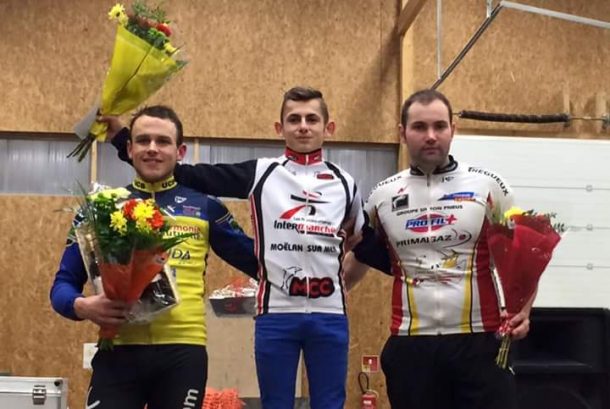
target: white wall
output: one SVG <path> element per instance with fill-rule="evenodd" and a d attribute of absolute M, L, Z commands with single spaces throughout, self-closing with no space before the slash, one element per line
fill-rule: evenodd
<path fill-rule="evenodd" d="M 524 209 L 533 209 L 539 212 L 557 212 L 557 221 L 563 222 L 568 228 L 556 250 L 548 268 L 542 276 L 535 306 L 544 307 L 601 307 L 610 308 L 610 140 L 589 140 L 456 135 L 452 147 L 452 153 L 457 160 L 491 169 L 502 175 L 515 190 L 515 204 Z"/>

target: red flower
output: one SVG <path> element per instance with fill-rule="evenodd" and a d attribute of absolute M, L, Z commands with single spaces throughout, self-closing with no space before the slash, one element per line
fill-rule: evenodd
<path fill-rule="evenodd" d="M 135 207 L 138 203 L 136 199 L 131 199 L 127 201 L 123 207 L 123 212 L 125 216 L 129 219 L 133 220 L 133 211 Z"/>
<path fill-rule="evenodd" d="M 155 28 L 159 31 L 163 33 L 168 37 L 170 37 L 172 33 L 168 25 L 163 23 L 158 23 Z"/>
<path fill-rule="evenodd" d="M 153 216 L 149 221 L 150 226 L 154 229 L 157 230 L 163 227 L 164 223 L 164 220 L 162 214 L 157 210 L 156 210 L 153 215 Z"/>

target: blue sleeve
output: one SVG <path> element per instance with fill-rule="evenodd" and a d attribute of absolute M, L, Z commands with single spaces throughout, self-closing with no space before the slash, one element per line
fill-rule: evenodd
<path fill-rule="evenodd" d="M 222 197 L 247 198 L 254 182 L 257 162 L 255 159 L 235 164 L 200 164 L 194 165 L 178 164 L 174 170 L 174 177 L 179 184 L 186 186 L 205 194 Z M 129 129 L 123 128 L 112 140 L 113 146 L 117 149 L 119 158 L 125 162 L 132 163 L 128 156 L 127 149 L 127 143 L 129 139 Z"/>
<path fill-rule="evenodd" d="M 74 302 L 76 298 L 83 296 L 82 291 L 87 279 L 87 275 L 78 246 L 77 242 L 72 242 L 67 245 L 61 259 L 59 269 L 56 274 L 50 293 L 51 304 L 54 310 L 65 317 L 74 320 L 80 320 L 76 315 L 74 311 Z"/>
<path fill-rule="evenodd" d="M 210 223 L 210 243 L 212 248 L 217 255 L 232 266 L 240 270 L 252 278 L 257 279 L 258 262 L 254 252 L 254 241 L 246 235 L 225 206 L 217 199 L 209 197 L 208 208 Z"/>
<path fill-rule="evenodd" d="M 387 245 L 371 226 L 367 224 L 364 227 L 362 231 L 363 237 L 361 241 L 353 250 L 355 258 L 360 262 L 368 265 L 388 275 L 392 275 L 391 268 L 391 262 L 388 250 Z"/>

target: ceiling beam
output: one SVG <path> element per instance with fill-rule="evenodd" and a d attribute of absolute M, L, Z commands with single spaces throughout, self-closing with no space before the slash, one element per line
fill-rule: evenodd
<path fill-rule="evenodd" d="M 396 26 L 396 32 L 399 36 L 403 36 L 410 27 L 417 16 L 425 4 L 426 0 L 408 0 L 401 12 L 398 19 Z"/>

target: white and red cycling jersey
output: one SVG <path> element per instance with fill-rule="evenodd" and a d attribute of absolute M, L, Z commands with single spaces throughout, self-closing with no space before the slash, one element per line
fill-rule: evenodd
<path fill-rule="evenodd" d="M 492 207 L 497 211 L 503 212 L 512 206 L 512 189 L 494 172 L 457 162 L 450 156 L 450 164 L 426 175 L 417 168 L 407 169 L 379 183 L 372 191 L 365 206 L 372 227 L 385 244 L 386 252 L 364 242 L 355 249 L 357 259 L 393 275 L 391 332 L 395 335 L 427 335 L 472 333 L 494 331 L 498 328 L 500 320 L 497 288 L 486 237 L 488 220 Z"/>
<path fill-rule="evenodd" d="M 355 229 L 360 230 L 365 224 L 361 198 L 353 179 L 348 173 L 332 163 L 323 160 L 321 150 L 302 155 L 287 149 L 285 154 L 276 158 L 263 158 L 235 164 L 199 165 L 178 165 L 175 170 L 175 178 L 181 183 L 194 189 L 219 196 L 246 198 L 250 199 L 252 219 L 255 233 L 255 250 L 259 263 L 259 284 L 257 296 L 257 314 L 274 313 L 322 313 L 345 314 L 345 289 L 341 264 L 344 254 L 344 233 L 341 226 L 349 219 L 355 218 Z"/>

